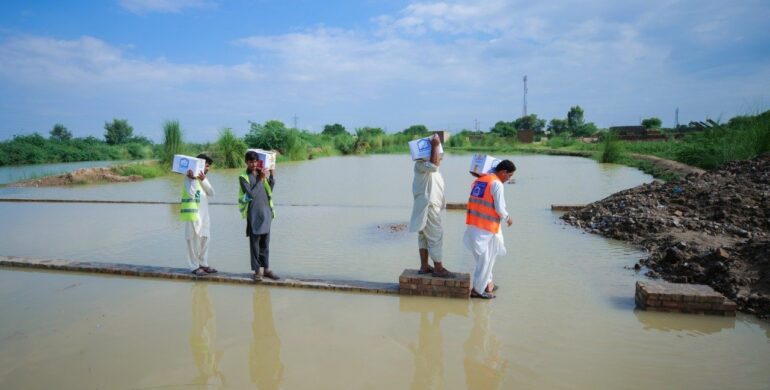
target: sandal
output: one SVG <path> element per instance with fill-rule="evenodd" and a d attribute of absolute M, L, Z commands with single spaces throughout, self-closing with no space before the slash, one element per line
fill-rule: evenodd
<path fill-rule="evenodd" d="M 472 298 L 491 299 L 495 298 L 496 296 L 493 294 L 485 292 L 483 293 L 479 293 L 474 290 L 471 290 L 471 296 Z"/>
<path fill-rule="evenodd" d="M 278 276 L 271 271 L 265 271 L 263 276 L 273 280 L 278 280 L 280 279 L 279 276 Z"/>
<path fill-rule="evenodd" d="M 433 277 L 444 278 L 453 278 L 454 276 L 449 270 L 445 269 L 444 268 L 441 272 L 433 270 L 432 275 Z"/>
<path fill-rule="evenodd" d="M 255 273 L 253 274 L 252 275 L 252 279 L 256 282 L 261 282 L 263 280 L 262 275 L 258 274 L 260 273 Z"/>
<path fill-rule="evenodd" d="M 210 274 L 219 272 L 218 271 L 218 270 L 214 268 L 206 266 L 207 267 L 201 267 L 205 272 Z"/>
<path fill-rule="evenodd" d="M 423 269 L 418 270 L 418 274 L 431 274 L 434 272 L 434 268 L 430 266 L 427 266 L 429 267 L 425 270 L 421 270 Z"/>
<path fill-rule="evenodd" d="M 196 276 L 206 276 L 207 274 L 203 267 L 200 267 L 192 271 L 192 275 L 193 274 Z"/>

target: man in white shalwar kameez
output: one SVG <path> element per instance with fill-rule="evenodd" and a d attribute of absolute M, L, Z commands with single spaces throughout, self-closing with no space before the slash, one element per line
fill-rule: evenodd
<path fill-rule="evenodd" d="M 421 265 L 418 272 L 422 274 L 430 273 L 438 277 L 452 277 L 451 272 L 444 268 L 442 262 L 443 230 L 441 220 L 441 210 L 446 207 L 444 192 L 444 181 L 439 169 L 441 157 L 437 151 L 440 140 L 438 136 L 434 135 L 431 141 L 431 156 L 429 161 L 419 160 L 415 161 L 414 170 L 414 176 L 412 188 L 414 202 L 410 224 L 410 232 L 418 232 L 418 246 Z M 429 258 L 433 260 L 434 267 L 429 266 Z"/>
<path fill-rule="evenodd" d="M 192 171 L 188 171 L 188 175 L 185 179 L 184 187 L 192 199 L 199 199 L 197 210 L 197 218 L 186 223 L 186 229 L 185 234 L 187 243 L 188 263 L 188 267 L 195 275 L 202 276 L 211 273 L 215 273 L 218 271 L 208 265 L 208 251 L 210 236 L 210 220 L 208 198 L 214 196 L 214 190 L 206 176 L 213 161 L 212 159 L 205 154 L 201 154 L 196 157 L 206 160 L 205 169 L 198 176 L 194 176 Z"/>
<path fill-rule="evenodd" d="M 474 182 L 468 205 L 467 227 L 464 236 L 464 244 L 472 252 L 476 264 L 472 280 L 473 288 L 471 296 L 488 299 L 496 297 L 492 293 L 495 289 L 492 272 L 497 256 L 503 256 L 507 253 L 500 225 L 504 221 L 508 226 L 512 226 L 512 220 L 507 211 L 504 195 L 504 183 L 511 179 L 516 168 L 510 160 L 503 160 L 497 167 L 495 173 L 483 175 Z"/>

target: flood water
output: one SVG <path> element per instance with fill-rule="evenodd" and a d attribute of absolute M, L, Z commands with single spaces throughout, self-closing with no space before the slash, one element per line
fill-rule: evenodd
<path fill-rule="evenodd" d="M 76 169 L 94 167 L 106 167 L 126 162 L 124 161 L 89 161 L 87 162 L 79 162 L 51 164 L 28 165 L 20 166 L 4 166 L 0 167 L 0 184 L 5 184 L 47 176 L 70 172 Z"/>
<path fill-rule="evenodd" d="M 770 326 L 754 317 L 739 314 L 736 318 L 655 313 L 633 310 L 634 282 L 645 277 L 627 269 L 645 254 L 621 242 L 590 235 L 562 223 L 549 205 L 587 203 L 653 179 L 629 167 L 599 164 L 583 157 L 509 156 L 519 168 L 505 194 L 515 225 L 504 230 L 509 255 L 499 258 L 494 270 L 498 299 L 487 301 L 391 296 L 127 278 L 0 268 L 0 388 L 427 388 L 696 388 L 767 389 L 770 385 Z M 397 282 L 401 270 L 418 266 L 416 234 L 389 229 L 392 224 L 407 224 L 411 210 L 412 163 L 406 155 L 327 158 L 279 165 L 275 197 L 278 205 L 271 236 L 271 268 L 280 275 Z M 185 262 L 184 226 L 177 219 L 178 209 L 173 205 L 0 203 L 0 254 L 183 267 Z M 114 200 L 177 201 L 182 178 L 175 176 L 135 183 L 57 188 L 0 188 L 0 197 Z M 236 206 L 212 206 L 211 265 L 225 271 L 249 272 L 247 239 Z M 444 263 L 451 271 L 472 272 L 473 260 L 462 244 L 464 212 L 448 211 L 444 216 Z M 466 202 L 471 181 L 468 155 L 448 155 L 441 165 L 449 202 Z M 237 195 L 237 171 L 215 169 L 209 174 L 219 202 L 234 202 Z"/>

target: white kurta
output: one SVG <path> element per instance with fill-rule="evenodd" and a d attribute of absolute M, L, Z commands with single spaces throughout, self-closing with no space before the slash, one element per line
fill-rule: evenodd
<path fill-rule="evenodd" d="M 410 224 L 410 232 L 418 232 L 418 248 L 427 249 L 434 262 L 442 262 L 443 232 L 441 220 L 441 210 L 447 206 L 444 194 L 444 181 L 437 165 L 427 161 L 417 160 L 414 166 L 414 176 L 412 188 L 414 202 Z"/>
<path fill-rule="evenodd" d="M 187 223 L 185 235 L 187 240 L 188 258 L 188 265 L 192 271 L 201 266 L 207 267 L 208 246 L 210 234 L 210 221 L 208 197 L 214 197 L 214 191 L 208 179 L 208 178 L 200 182 L 202 190 L 198 207 L 198 219 Z M 191 196 L 195 195 L 196 188 L 195 184 L 197 180 L 191 179 L 185 177 L 185 187 Z"/>
<path fill-rule="evenodd" d="M 502 233 L 502 229 L 496 233 L 492 233 L 488 231 L 472 225 L 467 225 L 464 237 L 464 244 L 472 253 L 476 262 L 473 278 L 473 289 L 482 294 L 489 282 L 492 281 L 492 271 L 497 256 L 504 256 L 507 254 Z M 506 205 L 504 195 L 504 185 L 499 181 L 494 181 L 491 188 L 491 192 L 494 202 L 496 211 L 500 217 L 501 227 L 505 222 L 509 215 L 506 209 Z"/>

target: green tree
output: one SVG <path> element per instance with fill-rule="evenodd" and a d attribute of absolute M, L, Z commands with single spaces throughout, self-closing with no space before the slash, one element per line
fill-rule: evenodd
<path fill-rule="evenodd" d="M 514 127 L 518 130 L 533 130 L 536 132 L 541 132 L 545 126 L 546 122 L 544 119 L 539 119 L 536 114 L 532 114 L 516 119 L 513 123 Z"/>
<path fill-rule="evenodd" d="M 107 143 L 111 145 L 121 144 L 126 142 L 132 137 L 133 127 L 129 125 L 126 119 L 113 119 L 112 123 L 106 121 L 104 127 L 106 129 L 104 136 Z"/>
<path fill-rule="evenodd" d="M 340 124 L 336 123 L 332 125 L 325 125 L 322 134 L 332 136 L 336 136 L 342 134 L 350 134 L 346 131 L 345 127 Z"/>
<path fill-rule="evenodd" d="M 184 147 L 182 131 L 179 122 L 176 120 L 169 120 L 164 122 L 163 127 L 164 137 L 164 141 L 161 156 L 161 162 L 164 164 L 171 164 L 173 160 L 173 156 L 176 154 L 182 154 Z"/>
<path fill-rule="evenodd" d="M 515 137 L 517 133 L 515 124 L 512 122 L 498 121 L 490 130 L 491 133 L 496 134 L 502 137 Z"/>
<path fill-rule="evenodd" d="M 262 125 L 250 121 L 250 130 L 243 139 L 249 147 L 258 148 L 269 150 L 285 150 L 286 146 L 286 140 L 288 132 L 283 122 L 275 120 L 268 120 Z"/>
<path fill-rule="evenodd" d="M 574 134 L 578 133 L 584 125 L 584 113 L 583 109 L 579 106 L 575 106 L 570 108 L 567 117 L 567 126 L 570 132 Z"/>
<path fill-rule="evenodd" d="M 578 137 L 588 136 L 592 135 L 598 131 L 598 127 L 592 122 L 591 122 L 583 124 L 579 129 L 578 127 L 577 131 L 573 134 Z"/>
<path fill-rule="evenodd" d="M 408 136 L 413 137 L 421 137 L 428 136 L 430 133 L 429 129 L 425 126 L 420 124 L 421 125 L 413 125 L 408 128 L 403 130 L 401 133 Z"/>
<path fill-rule="evenodd" d="M 561 134 L 568 131 L 568 125 L 567 120 L 554 118 L 549 123 L 547 128 L 552 134 L 557 135 Z"/>
<path fill-rule="evenodd" d="M 662 123 L 661 119 L 655 117 L 651 117 L 651 118 L 644 119 L 641 124 L 647 129 L 658 129 L 661 127 Z"/>
<path fill-rule="evenodd" d="M 59 123 L 55 124 L 50 132 L 50 139 L 54 141 L 69 141 L 72 137 L 72 133 L 68 131 L 68 129 L 63 125 Z"/>

